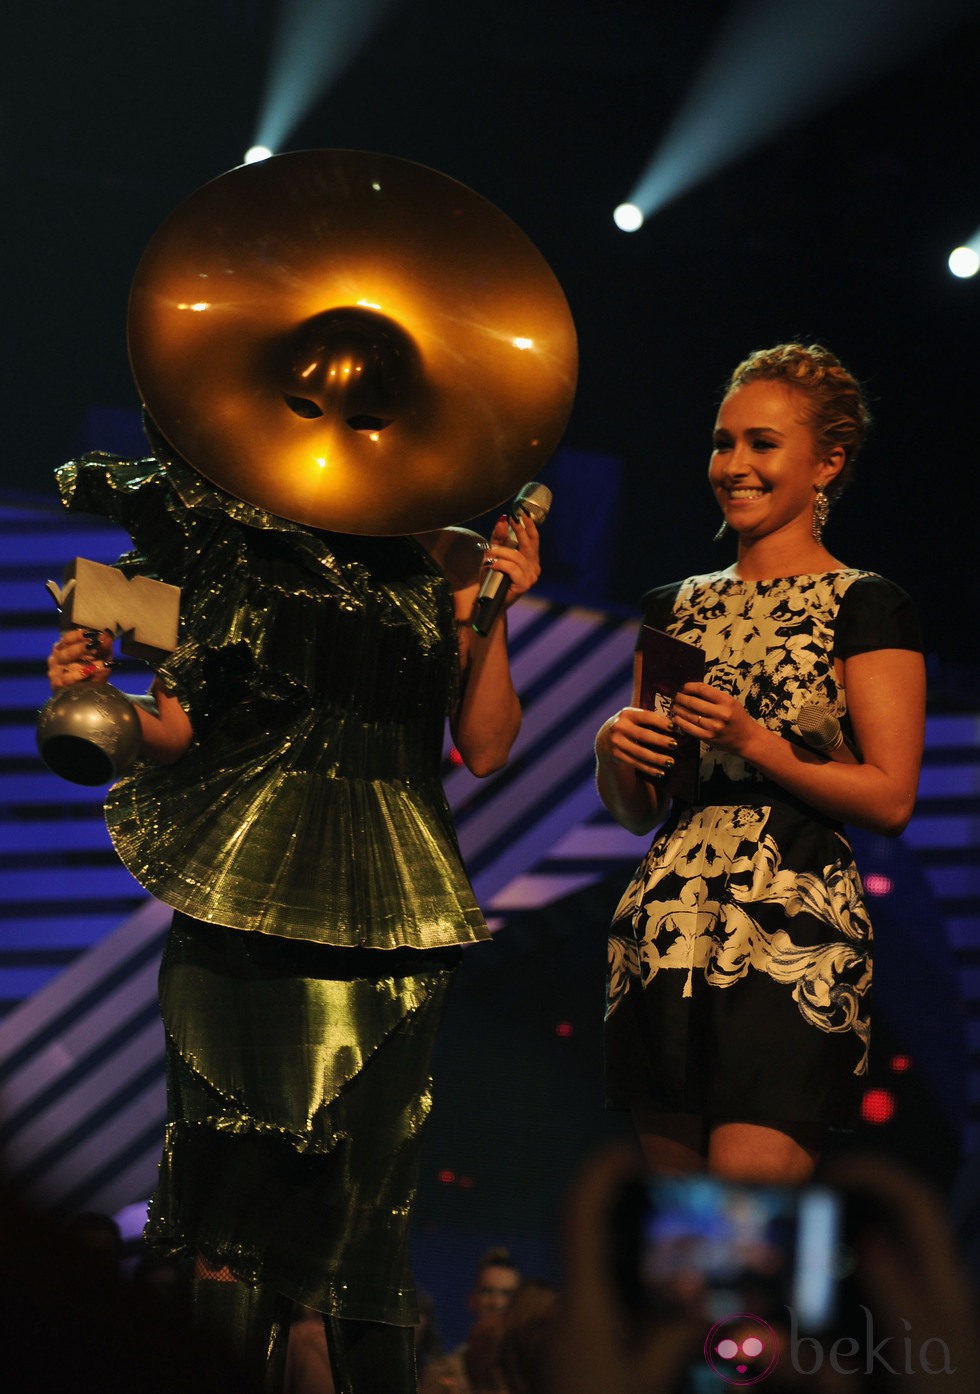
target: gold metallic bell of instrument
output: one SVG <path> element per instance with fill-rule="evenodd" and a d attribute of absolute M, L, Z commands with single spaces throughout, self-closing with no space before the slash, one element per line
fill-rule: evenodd
<path fill-rule="evenodd" d="M 160 226 L 139 262 L 127 310 L 130 359 L 138 390 L 156 427 L 179 455 L 224 491 L 296 523 L 347 533 L 391 536 L 461 522 L 494 508 L 541 471 L 561 437 L 571 409 L 577 377 L 576 334 L 565 296 L 545 260 L 523 232 L 493 204 L 442 173 L 403 159 L 361 151 L 308 149 L 230 170 L 188 197 Z"/>
<path fill-rule="evenodd" d="M 139 753 L 142 738 L 139 718 L 131 701 L 116 688 L 108 684 L 90 684 L 80 683 L 60 690 L 49 699 L 40 712 L 36 729 L 37 746 L 42 759 L 53 772 L 71 782 L 89 786 L 107 784 L 125 773 Z"/>

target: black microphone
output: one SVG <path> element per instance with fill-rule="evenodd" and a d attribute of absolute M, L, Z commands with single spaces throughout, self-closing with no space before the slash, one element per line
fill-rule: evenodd
<path fill-rule="evenodd" d="M 797 719 L 797 727 L 807 744 L 829 758 L 844 763 L 858 763 L 858 758 L 845 738 L 839 721 L 832 711 L 822 703 L 810 702 L 801 706 Z"/>
<path fill-rule="evenodd" d="M 490 569 L 485 576 L 475 602 L 471 618 L 472 628 L 483 637 L 487 636 L 504 603 L 512 579 L 507 574 Z M 523 487 L 515 498 L 510 517 L 516 521 L 521 513 L 528 514 L 539 528 L 547 517 L 552 501 L 552 493 L 548 487 L 538 482 L 530 482 Z M 516 537 L 511 529 L 509 545 L 516 547 Z"/>

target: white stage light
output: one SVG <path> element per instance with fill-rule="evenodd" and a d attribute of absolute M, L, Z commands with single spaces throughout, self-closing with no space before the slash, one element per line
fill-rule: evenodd
<path fill-rule="evenodd" d="M 816 4 L 790 3 L 786 0 L 742 0 L 726 7 L 701 66 L 662 135 L 656 151 L 629 193 L 629 201 L 639 207 L 647 220 L 704 180 L 778 137 L 795 124 L 815 116 L 887 70 L 893 70 L 961 25 L 976 7 L 976 0 L 827 0 Z"/>
<path fill-rule="evenodd" d="M 280 0 L 265 89 L 256 134 L 257 139 L 279 151 L 288 144 L 294 131 L 342 75 L 362 48 L 372 41 L 390 11 L 404 4 L 402 0 L 318 0 Z"/>
<path fill-rule="evenodd" d="M 947 264 L 950 272 L 958 278 L 967 279 L 976 275 L 980 269 L 980 253 L 973 246 L 959 246 L 950 253 Z"/>
<path fill-rule="evenodd" d="M 244 163 L 249 164 L 261 161 L 271 157 L 274 152 L 265 145 L 254 145 L 247 150 L 244 157 Z"/>
<path fill-rule="evenodd" d="M 615 223 L 622 232 L 636 232 L 645 222 L 643 211 L 636 205 L 632 203 L 623 203 L 614 210 L 613 217 Z"/>

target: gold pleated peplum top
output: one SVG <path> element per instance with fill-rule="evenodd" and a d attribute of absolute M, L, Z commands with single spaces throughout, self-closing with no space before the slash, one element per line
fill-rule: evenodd
<path fill-rule="evenodd" d="M 227 496 L 175 457 L 129 461 L 97 452 L 62 466 L 57 479 L 67 508 L 107 516 L 128 530 L 135 548 L 117 563 L 126 574 L 148 574 L 182 588 L 179 646 L 159 672 L 191 717 L 196 737 L 187 753 L 170 768 L 141 763 L 111 788 L 106 803 L 107 825 L 120 858 L 141 885 L 170 906 L 207 923 L 341 946 L 431 948 L 489 937 L 466 875 L 439 776 L 445 721 L 457 684 L 457 652 L 451 591 L 423 548 L 411 539 L 354 537 L 306 529 Z"/>

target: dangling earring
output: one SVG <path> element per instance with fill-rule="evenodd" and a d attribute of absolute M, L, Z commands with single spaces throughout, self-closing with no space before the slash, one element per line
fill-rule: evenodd
<path fill-rule="evenodd" d="M 812 536 L 817 543 L 821 543 L 822 533 L 830 511 L 830 503 L 826 491 L 817 487 L 812 520 Z"/>
<path fill-rule="evenodd" d="M 728 528 L 727 520 L 722 520 L 722 521 L 712 540 L 715 542 L 719 542 L 723 540 L 726 535 Z"/>

